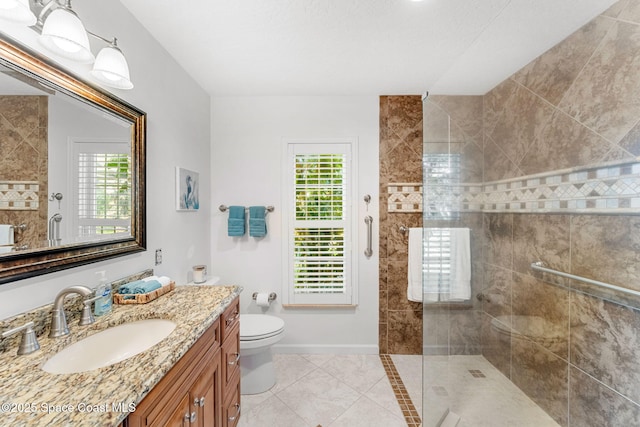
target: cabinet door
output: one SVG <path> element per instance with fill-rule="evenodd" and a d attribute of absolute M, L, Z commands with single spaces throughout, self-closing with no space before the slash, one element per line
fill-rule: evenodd
<path fill-rule="evenodd" d="M 222 427 L 235 427 L 239 421 L 241 412 L 240 399 L 240 375 L 236 375 L 232 380 L 227 389 L 228 394 L 225 398 L 223 409 L 223 414 Z"/>
<path fill-rule="evenodd" d="M 150 425 L 149 423 L 149 427 L 186 427 L 190 425 L 190 421 L 191 417 L 189 401 L 189 394 L 185 394 L 176 408 L 174 412 L 170 414 L 167 418 L 156 418 Z"/>
<path fill-rule="evenodd" d="M 228 332 L 227 336 L 222 346 L 222 368 L 223 390 L 226 390 L 231 380 L 239 371 L 240 346 L 239 335 L 239 324 L 236 324 L 235 328 Z"/>
<path fill-rule="evenodd" d="M 196 418 L 193 426 L 204 427 L 220 426 L 220 416 L 219 412 L 220 404 L 220 351 L 218 350 L 212 358 L 205 359 L 205 364 L 200 375 L 196 380 L 190 391 L 192 412 L 196 414 Z"/>

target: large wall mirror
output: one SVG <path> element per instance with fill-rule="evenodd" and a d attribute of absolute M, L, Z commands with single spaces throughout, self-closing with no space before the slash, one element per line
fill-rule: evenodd
<path fill-rule="evenodd" d="M 4 283 L 145 250 L 145 150 L 146 116 L 144 112 L 64 71 L 50 61 L 0 32 L 0 283 Z"/>

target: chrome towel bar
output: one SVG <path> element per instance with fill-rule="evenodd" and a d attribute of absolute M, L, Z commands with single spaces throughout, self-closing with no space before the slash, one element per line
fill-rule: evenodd
<path fill-rule="evenodd" d="M 227 206 L 223 204 L 219 206 L 219 210 L 222 212 L 226 212 L 228 210 L 228 206 Z M 275 206 L 266 206 L 265 208 L 267 212 L 273 212 L 275 208 L 273 207 Z M 245 210 L 249 210 L 249 208 L 245 206 Z"/>
<path fill-rule="evenodd" d="M 614 285 L 570 274 L 547 268 L 544 266 L 544 262 L 538 261 L 531 264 L 531 268 L 538 271 L 545 272 L 563 277 L 580 281 L 586 283 L 601 287 L 628 294 L 640 297 L 640 291 L 636 291 L 631 289 L 624 288 Z"/>

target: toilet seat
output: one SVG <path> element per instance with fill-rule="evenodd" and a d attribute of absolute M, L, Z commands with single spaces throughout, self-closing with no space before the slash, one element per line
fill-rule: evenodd
<path fill-rule="evenodd" d="M 253 341 L 265 339 L 276 336 L 283 332 L 284 328 L 284 321 L 277 317 L 264 314 L 242 314 L 240 318 L 240 341 Z"/>

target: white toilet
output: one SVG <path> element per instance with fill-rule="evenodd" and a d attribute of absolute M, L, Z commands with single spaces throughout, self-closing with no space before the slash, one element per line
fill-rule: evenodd
<path fill-rule="evenodd" d="M 275 384 L 276 380 L 271 351 L 271 346 L 281 340 L 284 332 L 284 321 L 274 316 L 263 314 L 240 314 L 240 357 L 241 379 L 241 394 L 257 394 L 267 391 Z"/>

